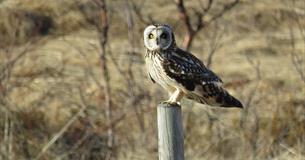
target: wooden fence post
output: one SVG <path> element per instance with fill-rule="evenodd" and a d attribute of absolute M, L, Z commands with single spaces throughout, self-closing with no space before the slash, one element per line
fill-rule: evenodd
<path fill-rule="evenodd" d="M 182 107 L 177 104 L 171 104 L 163 103 L 158 105 L 157 109 L 158 129 L 158 144 L 159 160 L 184 160 L 184 149 L 183 144 L 184 146 L 183 135 L 183 130 L 182 123 L 181 108 Z"/>

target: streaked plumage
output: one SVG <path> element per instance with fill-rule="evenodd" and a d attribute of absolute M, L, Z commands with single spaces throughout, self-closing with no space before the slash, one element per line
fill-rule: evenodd
<path fill-rule="evenodd" d="M 166 102 L 173 103 L 179 103 L 183 96 L 196 101 L 200 103 L 225 107 L 242 107 L 242 104 L 235 98 L 229 94 L 226 90 L 222 88 L 222 80 L 213 72 L 205 67 L 203 63 L 197 58 L 191 54 L 177 47 L 175 41 L 174 35 L 171 28 L 167 25 L 149 25 L 144 31 L 144 41 L 147 52 L 145 57 L 146 63 L 150 78 L 155 82 L 159 84 L 169 92 L 171 98 Z"/>

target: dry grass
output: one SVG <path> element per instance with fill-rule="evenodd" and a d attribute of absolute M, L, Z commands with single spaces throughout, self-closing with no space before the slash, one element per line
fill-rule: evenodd
<path fill-rule="evenodd" d="M 104 97 L 100 88 L 99 44 L 96 32 L 73 0 L 5 0 L 0 3 L 0 79 L 0 141 L 0 159 L 107 159 L 107 126 L 105 122 L 105 110 L 102 106 Z M 305 84 L 292 61 L 294 52 L 298 57 L 301 71 L 305 71 L 305 3 L 301 0 L 291 2 L 278 0 L 274 1 L 260 1 L 243 0 L 241 4 L 223 17 L 200 32 L 194 41 L 191 51 L 205 61 L 213 45 L 212 40 L 216 35 L 219 44 L 212 61 L 211 67 L 225 82 L 227 88 L 247 106 L 245 110 L 213 108 L 193 103 L 187 100 L 183 101 L 183 113 L 185 132 L 185 145 L 186 159 L 285 159 L 300 160 L 305 158 Z M 132 33 L 128 32 L 125 16 L 128 12 L 125 1 L 109 1 L 111 22 L 107 50 L 109 63 L 113 106 L 113 118 L 116 136 L 115 151 L 117 159 L 157 159 L 156 104 L 168 96 L 159 86 L 152 84 L 146 74 L 143 60 L 144 50 L 142 40 L 142 31 L 145 26 L 133 13 L 134 28 Z M 184 29 L 179 19 L 175 6 L 172 2 L 157 1 L 150 5 L 148 1 L 143 6 L 144 15 L 153 15 L 153 19 L 163 23 L 169 23 L 175 26 L 178 45 L 182 43 Z M 53 22 L 47 33 L 42 34 L 36 18 L 30 16 L 46 17 Z M 97 15 L 96 8 L 86 1 L 81 6 L 86 8 L 86 15 L 92 17 Z M 186 2 L 186 7 L 196 7 L 198 1 L 194 0 Z M 133 80 L 127 73 L 130 61 Z M 132 85 L 126 83 L 129 78 Z M 211 12 L 217 12 L 217 7 Z M 130 40 L 130 33 L 134 39 Z"/>

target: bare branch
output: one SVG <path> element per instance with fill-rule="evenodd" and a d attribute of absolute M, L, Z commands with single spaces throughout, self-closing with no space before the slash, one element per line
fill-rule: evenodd
<path fill-rule="evenodd" d="M 145 18 L 142 12 L 142 9 L 146 1 L 147 0 L 141 1 L 142 2 L 138 5 L 136 5 L 136 3 L 132 0 L 127 1 L 129 2 L 132 9 L 136 15 L 137 17 L 140 21 L 140 22 L 146 24 L 144 25 L 149 25 L 155 23 L 155 22 L 152 17 L 151 15 L 147 15 L 149 16 Z"/>
<path fill-rule="evenodd" d="M 113 149 L 114 143 L 114 128 L 112 125 L 112 108 L 111 95 L 111 91 L 109 81 L 110 80 L 108 66 L 107 67 L 106 50 L 106 46 L 108 39 L 108 33 L 109 25 L 107 9 L 105 0 L 94 0 L 99 4 L 100 12 L 100 21 L 101 25 L 96 25 L 96 26 L 98 33 L 101 50 L 100 51 L 100 58 L 101 72 L 103 76 L 102 82 L 101 83 L 103 87 L 104 98 L 105 98 L 104 104 L 107 122 L 108 126 L 110 126 L 107 131 L 108 137 L 108 139 L 107 144 L 110 149 Z M 110 152 L 110 157 L 112 157 L 111 154 Z"/>
<path fill-rule="evenodd" d="M 258 60 L 256 63 L 248 56 L 246 56 L 247 60 L 251 66 L 255 69 L 256 75 L 257 80 L 261 80 L 261 74 L 260 67 L 260 63 Z"/>
<path fill-rule="evenodd" d="M 257 94 L 258 88 L 260 85 L 262 80 L 261 79 L 261 75 L 260 64 L 258 60 L 256 63 L 250 58 L 250 57 L 246 55 L 246 58 L 249 64 L 252 66 L 256 73 L 256 80 L 257 78 L 256 84 L 253 90 L 249 93 L 248 98 L 245 105 L 246 107 L 243 112 L 240 121 L 240 125 L 243 129 L 244 128 L 244 124 L 246 119 L 248 116 L 251 103 L 255 95 Z M 254 114 L 255 116 L 257 115 L 255 114 Z"/>
<path fill-rule="evenodd" d="M 4 79 L 6 75 L 4 74 L 6 73 L 13 68 L 14 65 L 23 57 L 31 51 L 32 51 L 37 48 L 38 45 L 32 45 L 35 44 L 41 43 L 41 44 L 46 42 L 46 38 L 39 39 L 37 38 L 28 43 L 26 47 L 19 53 L 15 57 L 8 59 L 8 61 L 2 66 L 0 66 L 0 80 L 2 80 Z"/>
<path fill-rule="evenodd" d="M 202 11 L 203 9 L 203 14 L 201 15 L 205 16 L 206 12 L 207 14 L 208 12 L 211 8 L 213 3 L 213 0 L 208 0 L 208 3 L 206 7 L 203 7 L 202 3 L 201 6 Z M 201 2 L 201 1 L 200 0 L 200 2 Z"/>
<path fill-rule="evenodd" d="M 134 28 L 134 24 L 133 17 L 131 13 L 131 12 L 133 9 L 133 7 L 128 7 L 131 5 L 126 5 L 127 7 L 125 8 L 126 12 L 125 19 L 126 17 L 126 23 L 128 27 L 128 37 L 131 48 L 131 51 L 128 52 L 129 58 L 129 63 L 128 63 L 126 80 L 129 92 L 128 90 L 128 92 L 130 99 L 131 106 L 135 106 L 131 108 L 133 108 L 136 114 L 136 115 L 141 131 L 144 132 L 145 127 L 143 121 L 144 123 L 143 117 L 140 112 L 139 110 L 139 106 L 135 104 L 137 103 L 137 97 L 135 91 L 135 83 L 133 71 L 132 72 L 133 66 L 133 59 L 135 52 L 135 45 Z"/>
<path fill-rule="evenodd" d="M 191 21 L 187 12 L 184 5 L 184 1 L 182 0 L 175 0 L 175 2 L 177 6 L 180 18 L 184 24 L 186 28 L 186 35 L 184 37 L 183 46 L 187 51 L 190 48 L 195 32 L 193 28 L 192 29 Z"/>
<path fill-rule="evenodd" d="M 294 33 L 293 28 L 290 26 L 289 25 L 291 48 L 291 59 L 294 66 L 302 81 L 305 83 L 305 73 L 302 64 L 304 63 L 302 59 L 299 55 L 300 54 L 296 53 L 295 40 L 296 39 Z M 288 5 L 292 11 L 293 15 L 294 13 L 293 19 L 297 26 L 297 28 L 298 28 L 303 41 L 305 44 L 305 36 L 303 28 L 299 20 L 300 19 L 299 15 L 295 12 L 294 7 L 290 5 L 296 5 L 294 4 L 288 4 Z M 305 53 L 305 46 L 304 44 L 304 48 L 303 52 Z"/>
<path fill-rule="evenodd" d="M 222 10 L 211 18 L 207 23 L 210 23 L 216 20 L 221 17 L 226 13 L 236 6 L 240 1 L 241 0 L 236 0 L 230 3 L 225 5 Z"/>
<path fill-rule="evenodd" d="M 295 45 L 295 37 L 292 29 L 290 26 L 291 47 L 292 47 L 291 52 L 291 56 L 292 62 L 294 66 L 302 81 L 305 83 L 305 77 L 303 69 L 302 71 L 301 59 L 296 52 Z"/>
<path fill-rule="evenodd" d="M 179 13 L 180 18 L 185 26 L 186 28 L 186 33 L 184 37 L 183 44 L 183 48 L 187 50 L 189 50 L 192 44 L 193 40 L 197 33 L 209 24 L 221 17 L 227 12 L 237 5 L 240 1 L 241 0 L 236 0 L 228 4 L 224 5 L 223 9 L 218 13 L 213 16 L 212 17 L 209 21 L 205 22 L 203 20 L 206 15 L 212 7 L 212 5 L 214 1 L 213 0 L 209 0 L 207 6 L 205 7 L 204 8 L 203 4 L 200 4 L 202 11 L 196 11 L 196 9 L 192 9 L 195 13 L 196 23 L 194 26 L 192 26 L 190 17 L 188 14 L 184 4 L 184 0 L 175 0 L 176 5 Z"/>
<path fill-rule="evenodd" d="M 76 114 L 59 130 L 50 140 L 47 144 L 44 145 L 44 146 L 38 154 L 35 159 L 35 160 L 39 160 L 50 147 L 64 134 L 67 130 L 79 117 L 84 111 L 86 108 L 86 106 L 82 104 L 81 103 L 80 108 Z"/>
<path fill-rule="evenodd" d="M 93 80 L 98 87 L 101 88 L 103 87 L 99 80 L 98 79 L 94 74 L 92 69 L 89 65 L 90 62 L 89 61 L 87 56 L 86 55 L 79 46 L 75 45 L 75 44 L 65 40 L 64 38 L 65 43 L 66 43 L 74 49 L 75 49 L 76 52 L 80 54 L 80 56 L 82 56 L 85 61 L 87 65 L 86 66 L 86 70 L 89 75 Z M 88 44 L 95 48 L 95 46 L 90 43 Z"/>
<path fill-rule="evenodd" d="M 212 36 L 211 40 L 209 41 L 210 43 L 209 42 L 210 51 L 208 55 L 207 60 L 207 61 L 206 65 L 209 69 L 212 64 L 212 61 L 215 53 L 217 49 L 219 49 L 221 46 L 220 42 L 220 38 L 223 36 L 224 32 L 225 31 L 221 31 L 221 33 L 218 33 L 218 28 L 215 28 L 215 29 Z M 217 27 L 217 23 L 216 22 L 216 27 Z"/>

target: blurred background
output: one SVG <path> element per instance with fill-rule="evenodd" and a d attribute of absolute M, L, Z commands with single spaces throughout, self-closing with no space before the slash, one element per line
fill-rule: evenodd
<path fill-rule="evenodd" d="M 142 160 L 158 158 L 156 111 L 157 104 L 167 99 L 168 95 L 162 88 L 151 82 L 147 75 L 144 60 L 145 51 L 141 33 L 147 25 L 154 23 L 169 23 L 174 29 L 178 46 L 192 52 L 221 77 L 226 88 L 245 105 L 245 109 L 226 109 L 198 104 L 184 99 L 182 105 L 185 136 L 185 159 L 198 160 L 206 159 L 217 160 L 231 159 L 235 160 L 254 159 L 298 160 L 305 159 L 305 0 L 184 0 L 156 1 L 142 0 L 0 0 L 0 159 L 7 160 L 73 160 L 92 160 L 107 159 Z"/>

